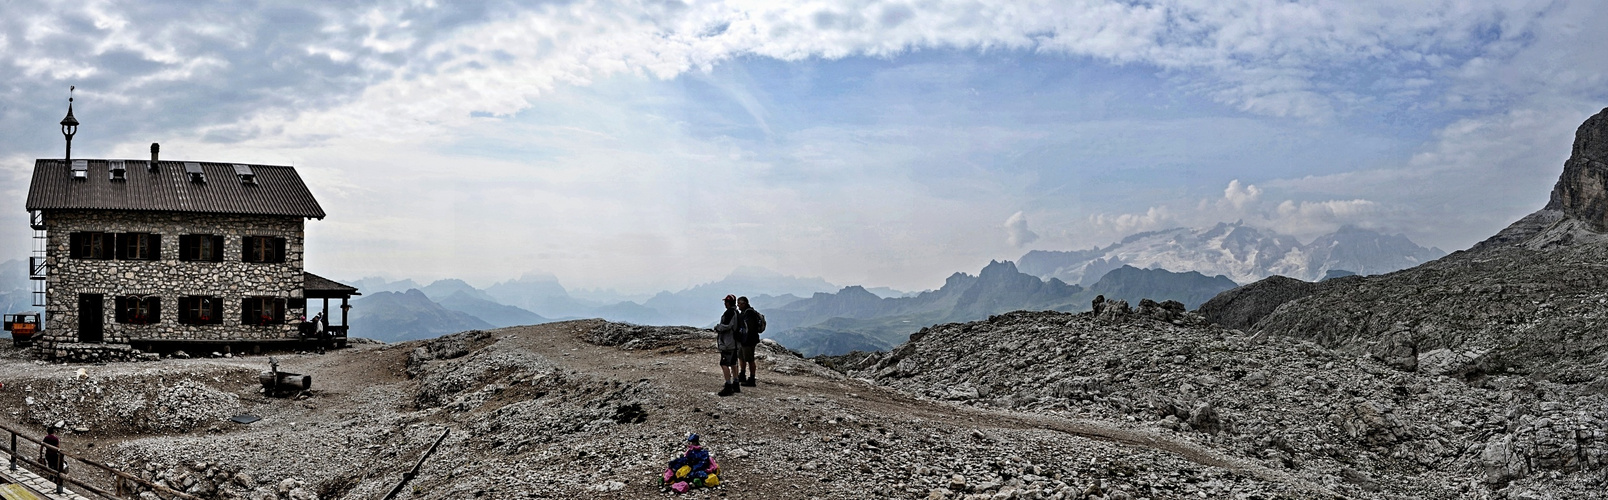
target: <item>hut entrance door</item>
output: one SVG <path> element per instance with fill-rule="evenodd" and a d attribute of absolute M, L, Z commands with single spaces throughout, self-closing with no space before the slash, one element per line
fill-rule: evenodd
<path fill-rule="evenodd" d="M 78 341 L 87 343 L 104 341 L 103 325 L 104 321 L 104 296 L 100 294 L 80 294 L 78 302 L 79 324 Z"/>

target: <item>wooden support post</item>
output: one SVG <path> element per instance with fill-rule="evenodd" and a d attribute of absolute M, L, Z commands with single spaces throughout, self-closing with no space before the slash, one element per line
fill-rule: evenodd
<path fill-rule="evenodd" d="M 17 470 L 17 447 L 18 437 L 15 431 L 11 431 L 10 456 L 10 470 L 14 471 Z"/>

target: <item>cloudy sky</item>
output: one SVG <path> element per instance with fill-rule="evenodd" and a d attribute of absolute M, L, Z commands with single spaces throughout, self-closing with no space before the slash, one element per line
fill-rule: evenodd
<path fill-rule="evenodd" d="M 61 120 L 69 85 L 76 85 L 77 157 L 145 158 L 151 142 L 161 142 L 165 159 L 295 165 L 330 216 L 308 224 L 308 270 L 330 276 L 461 277 L 481 285 L 531 272 L 551 272 L 569 286 L 641 292 L 714 281 L 742 264 L 848 284 L 917 290 L 937 287 L 947 275 L 1038 249 L 1065 250 L 1104 245 L 1137 231 L 1238 220 L 1307 239 L 1349 223 L 1395 233 L 1450 251 L 1467 247 L 1544 204 L 1581 120 L 1608 105 L 1608 51 L 1601 48 L 1608 7 L 1594 1 L 1210 0 L 895 1 L 339 2 L 289 6 L 276 2 L 0 2 L 0 165 L 0 260 L 26 256 L 29 235 L 23 203 L 34 159 L 62 155 Z"/>

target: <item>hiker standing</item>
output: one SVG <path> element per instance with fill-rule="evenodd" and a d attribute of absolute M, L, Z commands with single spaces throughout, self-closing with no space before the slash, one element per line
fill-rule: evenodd
<path fill-rule="evenodd" d="M 47 428 L 47 434 L 42 440 L 44 444 L 49 446 L 41 446 L 41 458 L 46 467 L 52 471 L 58 472 L 62 470 L 62 456 L 59 450 L 60 446 L 60 440 L 56 433 L 58 429 L 53 425 Z"/>
<path fill-rule="evenodd" d="M 728 295 L 723 299 L 726 309 L 722 316 L 721 321 L 715 328 L 717 335 L 717 346 L 720 351 L 720 365 L 724 380 L 724 385 L 718 396 L 728 396 L 741 391 L 736 378 L 739 342 L 737 338 L 738 332 L 734 323 L 738 315 L 737 306 L 737 300 L 733 295 Z"/>
<path fill-rule="evenodd" d="M 739 369 L 738 382 L 742 385 L 752 387 L 756 385 L 755 376 L 757 369 L 755 363 L 755 349 L 760 340 L 760 333 L 764 331 L 765 320 L 761 314 L 750 306 L 748 299 L 745 295 L 737 299 L 738 316 L 735 322 L 739 334 L 737 337 L 739 345 L 738 353 Z"/>

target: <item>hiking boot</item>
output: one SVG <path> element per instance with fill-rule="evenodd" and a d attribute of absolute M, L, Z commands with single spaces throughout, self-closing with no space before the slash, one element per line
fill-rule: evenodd
<path fill-rule="evenodd" d="M 723 386 L 722 390 L 717 393 L 717 395 L 722 397 L 731 396 L 734 392 L 733 387 L 734 389 L 735 384 L 728 383 Z"/>
<path fill-rule="evenodd" d="M 742 380 L 741 378 L 740 385 L 751 387 L 756 387 L 756 382 L 754 376 L 750 376 Z"/>
<path fill-rule="evenodd" d="M 740 382 L 731 382 L 732 393 L 741 393 L 741 387 Z"/>

